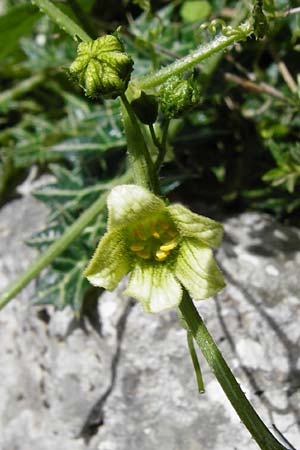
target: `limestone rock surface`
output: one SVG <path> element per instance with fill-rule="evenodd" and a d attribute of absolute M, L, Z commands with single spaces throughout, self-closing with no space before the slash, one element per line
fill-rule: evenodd
<path fill-rule="evenodd" d="M 122 285 L 116 292 L 103 294 L 98 305 L 99 327 L 92 326 L 86 317 L 78 323 L 70 310 L 55 312 L 52 307 L 38 308 L 30 304 L 34 286 L 30 286 L 0 312 L 0 450 L 155 450 L 254 450 L 258 448 L 240 422 L 205 362 L 200 355 L 206 388 L 205 394 L 199 396 L 187 348 L 185 331 L 179 326 L 175 310 L 157 316 L 144 314 L 139 305 L 122 296 Z M 203 318 L 247 395 L 267 425 L 276 434 L 276 427 L 294 447 L 300 449 L 300 284 L 300 234 L 298 230 L 280 225 L 268 215 L 249 213 L 226 219 L 225 224 L 226 236 L 217 258 L 229 284 L 216 298 L 196 304 Z M 1 290 L 34 260 L 34 252 L 22 243 L 34 231 L 40 228 L 47 212 L 38 202 L 27 196 L 4 207 L 0 212 L 0 286 Z"/>

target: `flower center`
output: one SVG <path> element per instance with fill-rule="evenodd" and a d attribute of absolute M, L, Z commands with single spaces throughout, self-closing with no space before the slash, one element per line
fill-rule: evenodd
<path fill-rule="evenodd" d="M 161 215 L 158 217 L 152 218 L 132 228 L 130 232 L 130 242 L 129 249 L 139 257 L 146 260 L 153 259 L 160 262 L 164 261 L 169 256 L 170 252 L 178 246 L 179 240 L 179 234 L 170 218 L 165 215 Z"/>

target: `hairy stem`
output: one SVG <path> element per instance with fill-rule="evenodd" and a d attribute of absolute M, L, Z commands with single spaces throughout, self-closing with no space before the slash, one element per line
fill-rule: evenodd
<path fill-rule="evenodd" d="M 49 16 L 62 30 L 71 35 L 73 39 L 78 40 L 78 37 L 82 41 L 87 41 L 91 40 L 90 36 L 77 24 L 65 14 L 58 8 L 49 0 L 31 0 L 33 4 L 35 4 L 41 11 Z"/>
<path fill-rule="evenodd" d="M 262 450 L 288 450 L 282 444 L 278 442 L 260 418 L 246 397 L 241 388 L 227 364 L 199 314 L 190 297 L 185 290 L 183 299 L 179 306 L 180 311 L 194 338 L 226 395 L 242 421 L 249 431 L 259 446 Z"/>
<path fill-rule="evenodd" d="M 106 200 L 108 193 L 104 193 L 72 224 L 60 238 L 56 241 L 42 254 L 36 260 L 20 277 L 17 281 L 10 286 L 0 297 L 0 310 L 33 279 L 59 255 L 79 236 L 82 231 L 90 222 L 96 218 L 100 211 L 104 209 L 106 205 Z M 125 183 L 131 181 L 131 176 L 127 173 L 114 181 L 111 186 Z"/>
<path fill-rule="evenodd" d="M 234 44 L 234 43 L 244 39 L 252 33 L 253 29 L 252 25 L 250 21 L 246 21 L 244 24 L 240 25 L 234 34 L 229 36 L 221 35 L 217 37 L 211 42 L 200 46 L 190 54 L 173 62 L 173 63 L 163 68 L 151 75 L 136 78 L 133 83 L 141 89 L 149 89 L 159 85 L 166 81 L 170 76 L 179 75 L 193 67 L 205 59 L 210 57 Z"/>
<path fill-rule="evenodd" d="M 120 96 L 122 101 L 123 119 L 124 127 L 127 140 L 128 157 L 135 183 L 141 186 L 151 189 L 154 193 L 158 193 L 159 185 L 156 173 L 154 173 L 154 167 L 144 136 L 134 112 L 124 93 Z"/>

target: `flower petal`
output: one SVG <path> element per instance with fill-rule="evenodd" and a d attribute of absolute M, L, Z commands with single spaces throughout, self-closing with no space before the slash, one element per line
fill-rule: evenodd
<path fill-rule="evenodd" d="M 180 303 L 182 296 L 182 289 L 180 285 L 176 280 L 171 270 L 166 265 L 161 263 L 155 264 L 148 264 L 143 263 L 136 265 L 131 275 L 125 294 L 137 299 L 142 302 L 145 311 L 148 312 L 157 313 L 176 306 Z"/>
<path fill-rule="evenodd" d="M 109 215 L 108 229 L 109 229 L 137 222 L 154 213 L 160 212 L 166 208 L 164 202 L 159 198 L 146 189 L 136 185 L 119 185 L 112 189 L 108 197 L 107 203 L 108 207 Z"/>
<path fill-rule="evenodd" d="M 122 278 L 130 269 L 130 260 L 126 253 L 124 237 L 120 231 L 112 231 L 105 234 L 99 243 L 95 253 L 87 268 L 84 273 L 84 274 L 94 286 L 102 287 L 109 290 L 115 289 L 117 285 Z"/>
<path fill-rule="evenodd" d="M 175 204 L 167 207 L 168 210 L 181 235 L 184 237 L 196 238 L 201 240 L 204 243 L 210 246 L 218 247 L 221 242 L 223 234 L 223 228 L 221 224 L 209 218 L 194 213 L 180 204 Z"/>
<path fill-rule="evenodd" d="M 187 290 L 188 290 L 195 300 L 200 300 L 211 296 L 221 289 L 225 286 L 224 280 L 222 275 L 214 260 L 212 250 L 207 246 L 194 239 L 184 239 L 181 245 L 176 263 L 175 272 L 176 276 Z"/>

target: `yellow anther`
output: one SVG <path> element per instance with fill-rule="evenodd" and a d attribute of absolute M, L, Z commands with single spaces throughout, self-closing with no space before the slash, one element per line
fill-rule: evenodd
<path fill-rule="evenodd" d="M 144 245 L 140 244 L 132 244 L 130 247 L 131 250 L 135 252 L 136 252 L 140 251 L 144 249 Z"/>
<path fill-rule="evenodd" d="M 156 250 L 155 258 L 156 260 L 161 261 L 165 260 L 169 254 L 170 253 L 165 251 L 159 250 L 157 252 Z"/>
<path fill-rule="evenodd" d="M 136 233 L 139 239 L 143 241 L 147 240 L 147 237 L 146 237 L 143 229 L 140 226 L 136 228 Z"/>
<path fill-rule="evenodd" d="M 158 239 L 160 238 L 160 234 L 158 232 L 155 227 L 155 226 L 159 225 L 157 223 L 155 224 L 151 223 L 149 228 L 150 228 L 151 235 L 155 238 Z"/>
<path fill-rule="evenodd" d="M 157 239 L 161 238 L 160 237 L 160 235 L 157 231 L 153 231 L 152 234 L 153 237 Z"/>
<path fill-rule="evenodd" d="M 143 259 L 149 259 L 151 255 L 149 251 L 147 250 L 144 250 L 137 252 L 137 255 Z"/>
<path fill-rule="evenodd" d="M 165 230 L 166 230 L 171 226 L 169 224 L 165 222 L 162 222 L 158 224 Z"/>
<path fill-rule="evenodd" d="M 167 252 L 177 247 L 178 243 L 174 240 L 172 241 L 166 242 L 166 243 L 160 246 L 160 250 L 165 251 L 163 252 L 167 251 Z"/>

